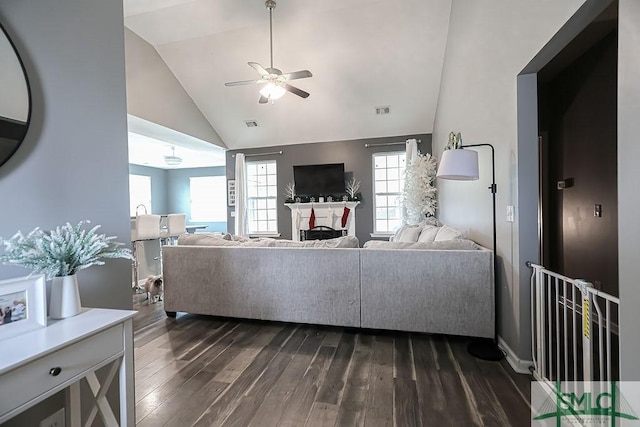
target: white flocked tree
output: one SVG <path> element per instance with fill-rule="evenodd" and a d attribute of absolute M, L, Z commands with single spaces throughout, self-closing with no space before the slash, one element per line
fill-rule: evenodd
<path fill-rule="evenodd" d="M 423 220 L 427 216 L 435 216 L 437 207 L 436 190 L 433 184 L 436 176 L 437 164 L 435 158 L 428 153 L 424 154 L 418 153 L 410 161 L 405 170 L 405 182 L 403 202 L 404 206 L 403 212 L 405 216 L 404 222 L 408 224 L 417 224 Z"/>

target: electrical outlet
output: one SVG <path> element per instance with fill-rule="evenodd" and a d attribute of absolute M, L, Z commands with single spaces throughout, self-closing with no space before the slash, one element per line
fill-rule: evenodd
<path fill-rule="evenodd" d="M 61 407 L 61 409 L 44 419 L 40 422 L 40 427 L 65 427 L 65 409 Z"/>
<path fill-rule="evenodd" d="M 509 204 L 506 208 L 506 218 L 507 222 L 514 222 L 514 206 L 510 205 Z"/>

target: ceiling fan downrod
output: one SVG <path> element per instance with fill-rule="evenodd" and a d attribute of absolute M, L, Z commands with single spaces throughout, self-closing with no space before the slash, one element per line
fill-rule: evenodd
<path fill-rule="evenodd" d="M 265 5 L 269 11 L 270 34 L 270 68 L 273 69 L 273 41 L 272 32 L 273 34 L 272 27 L 272 18 L 273 10 L 275 9 L 276 5 L 276 4 L 275 0 L 266 0 Z"/>

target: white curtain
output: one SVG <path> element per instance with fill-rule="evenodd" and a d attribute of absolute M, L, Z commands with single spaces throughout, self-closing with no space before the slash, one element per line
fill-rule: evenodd
<path fill-rule="evenodd" d="M 236 193 L 235 216 L 235 235 L 244 235 L 248 234 L 248 228 L 247 207 L 248 203 L 247 196 L 246 170 L 245 163 L 245 155 L 242 153 L 237 153 L 235 159 L 236 159 L 235 168 L 235 185 Z"/>
<path fill-rule="evenodd" d="M 417 140 L 415 139 L 408 139 L 406 142 L 406 161 L 405 165 L 408 166 L 411 160 L 417 153 Z"/>
<path fill-rule="evenodd" d="M 406 201 L 403 196 L 402 209 L 402 224 L 415 224 L 420 221 L 420 217 L 414 214 L 415 209 L 408 205 Z M 417 154 L 418 150 L 417 143 L 417 139 L 408 139 L 406 142 L 405 167 L 409 167 L 411 161 Z"/>

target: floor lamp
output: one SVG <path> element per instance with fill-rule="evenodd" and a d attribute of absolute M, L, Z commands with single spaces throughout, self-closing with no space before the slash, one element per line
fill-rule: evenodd
<path fill-rule="evenodd" d="M 460 148 L 445 150 L 442 155 L 437 173 L 437 178 L 452 180 L 479 180 L 478 152 L 474 150 L 466 150 L 463 148 L 482 147 L 491 147 L 492 171 L 492 184 L 488 187 L 492 194 L 493 204 L 493 241 L 494 299 L 494 312 L 497 313 L 498 304 L 496 278 L 497 272 L 496 217 L 496 200 L 497 186 L 495 182 L 495 160 L 494 147 L 490 144 L 459 145 Z M 497 316 L 494 315 L 494 336 L 493 340 L 480 340 L 471 342 L 468 346 L 468 352 L 477 358 L 485 360 L 496 361 L 500 360 L 504 358 L 504 354 L 498 346 L 498 329 Z"/>

